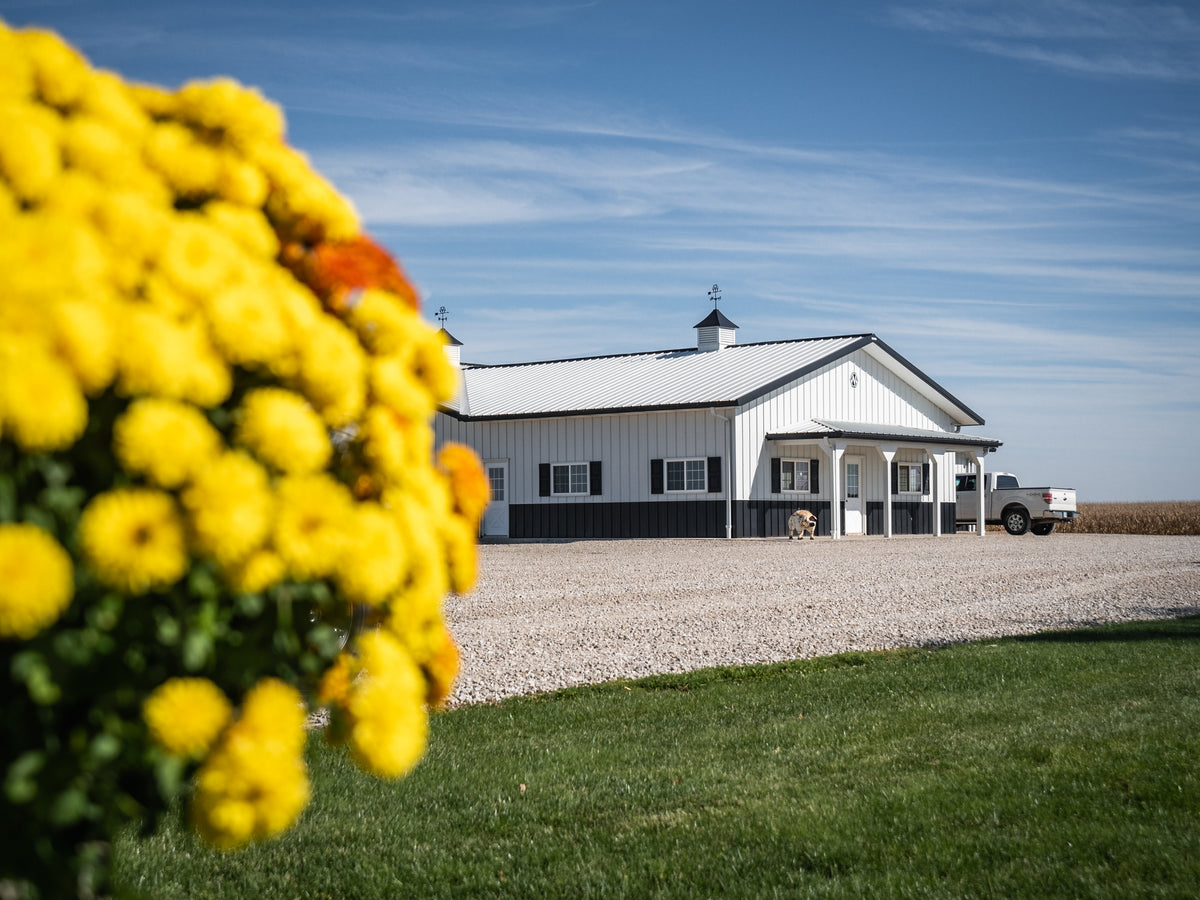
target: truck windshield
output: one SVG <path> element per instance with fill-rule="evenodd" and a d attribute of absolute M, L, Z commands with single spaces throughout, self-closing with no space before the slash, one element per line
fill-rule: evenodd
<path fill-rule="evenodd" d="M 996 488 L 1018 488 L 1019 486 L 1017 478 L 1012 475 L 998 475 L 996 479 Z"/>

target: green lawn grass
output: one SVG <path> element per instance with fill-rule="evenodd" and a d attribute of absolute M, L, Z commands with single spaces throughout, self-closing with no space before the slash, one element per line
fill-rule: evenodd
<path fill-rule="evenodd" d="M 120 896 L 168 898 L 632 897 L 1194 897 L 1200 884 L 1200 617 L 920 650 L 854 654 L 762 667 L 720 669 L 597 686 L 451 711 L 435 718 L 430 754 L 408 779 L 386 784 L 359 773 L 343 754 L 313 739 L 309 750 L 315 800 L 295 830 L 278 841 L 232 855 L 208 852 L 174 822 L 154 837 L 119 841 L 115 853 Z"/>

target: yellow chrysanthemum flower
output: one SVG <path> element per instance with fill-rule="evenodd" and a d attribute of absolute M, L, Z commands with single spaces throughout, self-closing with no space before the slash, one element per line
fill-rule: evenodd
<path fill-rule="evenodd" d="M 217 849 L 233 849 L 251 841 L 273 837 L 291 825 L 309 802 L 310 788 L 301 752 L 305 741 L 305 712 L 299 693 L 276 679 L 267 679 L 254 687 L 245 699 L 241 718 L 228 728 L 198 772 L 191 817 L 202 838 Z"/>
<path fill-rule="evenodd" d="M 224 567 L 231 569 L 264 544 L 271 527 L 274 503 L 266 471 L 245 453 L 229 452 L 221 455 L 196 474 L 181 498 L 187 513 L 194 545 L 200 553 L 213 557 Z"/>
<path fill-rule="evenodd" d="M 84 88 L 78 104 L 80 109 L 96 117 L 121 133 L 126 140 L 135 143 L 143 137 L 150 127 L 151 121 L 145 110 L 136 101 L 124 82 L 114 73 L 103 71 L 93 71 Z"/>
<path fill-rule="evenodd" d="M 82 55 L 55 33 L 38 29 L 30 29 L 18 33 L 32 67 L 37 92 L 47 104 L 61 108 L 67 108 L 77 101 L 83 93 L 91 75 L 89 65 Z"/>
<path fill-rule="evenodd" d="M 467 594 L 474 588 L 477 578 L 477 550 L 475 540 L 476 525 L 455 514 L 443 518 L 439 524 L 448 562 L 451 588 L 456 594 Z"/>
<path fill-rule="evenodd" d="M 8 293 L 22 296 L 27 302 L 48 301 L 64 295 L 87 295 L 108 283 L 110 265 L 101 236 L 89 222 L 66 215 L 40 210 L 20 215 L 6 227 L 4 238 L 6 262 L 16 263 L 13 269 L 7 269 L 0 275 Z"/>
<path fill-rule="evenodd" d="M 136 161 L 131 158 L 126 140 L 118 131 L 99 118 L 86 115 L 74 115 L 67 120 L 62 139 L 63 153 L 67 164 L 90 174 L 106 184 L 115 185 L 126 184 L 132 179 L 129 173 Z"/>
<path fill-rule="evenodd" d="M 385 500 L 391 503 L 403 527 L 404 540 L 409 552 L 403 584 L 397 595 L 388 605 L 387 628 L 404 643 L 415 660 L 422 663 L 433 655 L 441 626 L 443 599 L 450 586 L 445 552 L 436 527 L 436 518 L 413 498 L 404 494 L 390 496 L 385 494 Z"/>
<path fill-rule="evenodd" d="M 204 678 L 171 678 L 152 692 L 143 704 L 143 718 L 147 725 L 151 738 L 166 751 L 179 756 L 198 757 L 207 752 L 231 718 L 233 708 L 222 691 L 212 682 Z"/>
<path fill-rule="evenodd" d="M 183 526 L 172 495 L 156 490 L 123 488 L 100 494 L 86 506 L 80 519 L 79 534 L 85 558 L 96 575 L 104 584 L 129 594 L 137 595 L 171 586 L 186 574 L 189 564 Z"/>
<path fill-rule="evenodd" d="M 180 360 L 180 368 L 184 379 L 182 397 L 199 406 L 207 408 L 221 405 L 232 393 L 233 377 L 230 368 L 213 345 L 207 329 L 199 319 L 191 319 L 183 324 L 183 340 L 186 348 Z"/>
<path fill-rule="evenodd" d="M 131 189 L 112 189 L 104 192 L 99 199 L 94 218 L 116 255 L 134 260 L 140 269 L 144 260 L 155 258 L 160 254 L 170 231 L 169 210 L 146 193 Z"/>
<path fill-rule="evenodd" d="M 234 281 L 241 263 L 241 254 L 236 244 L 218 229 L 198 215 L 176 218 L 171 227 L 158 260 L 158 265 L 180 290 L 202 296 L 218 291 Z"/>
<path fill-rule="evenodd" d="M 478 457 L 469 446 L 449 441 L 443 446 L 438 455 L 438 466 L 447 474 L 455 510 L 467 520 L 477 526 L 490 499 L 491 490 L 487 475 Z"/>
<path fill-rule="evenodd" d="M 412 370 L 406 352 L 389 356 L 373 357 L 370 361 L 370 383 L 372 395 L 381 403 L 386 405 L 405 418 L 416 419 L 425 419 L 433 414 L 435 407 L 433 399 L 426 386 L 419 381 Z"/>
<path fill-rule="evenodd" d="M 359 427 L 359 437 L 366 460 L 383 483 L 401 483 L 406 470 L 406 448 L 407 440 L 405 422 L 388 407 L 374 403 L 368 409 Z"/>
<path fill-rule="evenodd" d="M 248 449 L 259 459 L 278 471 L 290 474 L 309 474 L 324 468 L 330 459 L 332 446 L 325 424 L 302 396 L 281 388 L 261 388 L 248 392 L 237 414 L 236 442 Z"/>
<path fill-rule="evenodd" d="M 230 237 L 247 253 L 264 261 L 273 262 L 279 251 L 279 241 L 267 220 L 259 210 L 223 201 L 211 201 L 204 206 L 203 214 L 209 221 Z"/>
<path fill-rule="evenodd" d="M 59 356 L 68 364 L 85 392 L 93 396 L 102 392 L 113 381 L 116 366 L 114 330 L 112 320 L 113 306 L 94 298 L 64 298 L 54 304 L 52 314 L 55 336 L 55 348 Z"/>
<path fill-rule="evenodd" d="M 9 435 L 25 452 L 45 452 L 65 449 L 73 445 L 83 433 L 88 419 L 87 403 L 79 383 L 66 365 L 46 352 L 33 340 L 10 340 L 0 347 L 0 430 Z"/>
<path fill-rule="evenodd" d="M 435 404 L 445 402 L 453 398 L 458 390 L 458 370 L 451 364 L 446 356 L 444 339 L 434 330 L 423 323 L 418 323 L 414 340 L 407 351 L 409 366 L 416 380 L 426 388 Z"/>
<path fill-rule="evenodd" d="M 0 19 L 0 101 L 8 99 L 27 100 L 34 91 L 33 70 L 24 50 L 20 37 Z"/>
<path fill-rule="evenodd" d="M 426 703 L 433 709 L 442 706 L 449 697 L 458 674 L 460 663 L 460 655 L 457 645 L 448 629 L 443 625 L 438 643 L 432 656 L 420 665 L 427 679 Z"/>
<path fill-rule="evenodd" d="M 222 446 L 221 436 L 199 409 L 178 401 L 156 398 L 143 398 L 133 402 L 115 422 L 113 435 L 114 451 L 119 462 L 129 473 L 143 476 L 160 487 L 177 488 L 192 478 L 217 456 Z"/>
<path fill-rule="evenodd" d="M 230 152 L 220 152 L 219 157 L 219 168 L 216 187 L 219 196 L 235 204 L 257 211 L 263 207 L 269 194 L 270 185 L 265 175 L 256 165 Z"/>
<path fill-rule="evenodd" d="M 348 538 L 345 549 L 337 563 L 336 578 L 343 594 L 351 602 L 379 605 L 396 589 L 407 568 L 407 553 L 400 524 L 393 512 L 371 503 L 360 503 L 354 510 L 350 520 Z"/>
<path fill-rule="evenodd" d="M 263 284 L 252 282 L 241 282 L 213 292 L 203 300 L 206 310 L 213 340 L 223 357 L 231 363 L 250 368 L 261 366 L 273 369 L 277 363 L 293 350 L 292 336 L 282 313 Z"/>
<path fill-rule="evenodd" d="M 251 553 L 249 556 L 233 567 L 223 571 L 226 582 L 236 591 L 247 593 L 257 593 L 269 589 L 284 579 L 287 573 L 286 565 L 281 557 L 272 550 L 261 549 Z"/>
<path fill-rule="evenodd" d="M 188 382 L 188 365 L 193 345 L 185 327 L 169 316 L 144 304 L 128 304 L 123 304 L 121 313 L 125 326 L 117 346 L 118 390 L 126 396 L 153 395 L 164 397 L 181 398 L 187 394 Z"/>
<path fill-rule="evenodd" d="M 314 404 L 331 427 L 340 427 L 359 417 L 365 405 L 366 394 L 365 373 L 365 354 L 352 332 L 338 321 L 326 317 L 308 332 L 306 342 L 301 349 L 302 355 L 300 379 L 303 392 Z"/>
<path fill-rule="evenodd" d="M 320 680 L 317 693 L 318 702 L 323 705 L 343 705 L 348 699 L 352 688 L 356 665 L 352 662 L 352 658 L 347 654 L 343 653 L 338 656 L 333 665 L 328 668 Z"/>
<path fill-rule="evenodd" d="M 362 292 L 358 302 L 350 312 L 349 321 L 355 329 L 363 345 L 374 355 L 386 356 L 400 353 L 413 341 L 420 319 L 416 312 L 402 302 L 394 295 L 382 290 L 369 289 Z"/>
<path fill-rule="evenodd" d="M 79 169 L 65 169 L 50 184 L 39 202 L 38 211 L 65 218 L 85 219 L 94 215 L 105 192 L 104 185 L 92 175 Z"/>
<path fill-rule="evenodd" d="M 428 732 L 428 718 L 424 705 L 426 687 L 421 672 L 400 643 L 387 632 L 377 630 L 366 633 L 359 641 L 360 665 L 366 676 L 354 684 L 345 707 L 351 721 L 348 743 L 353 756 L 365 769 L 381 777 L 397 778 L 411 770 L 424 754 Z"/>
<path fill-rule="evenodd" d="M 145 141 L 144 154 L 147 165 L 160 174 L 178 195 L 194 199 L 214 195 L 217 191 L 221 167 L 220 158 L 215 148 L 199 140 L 194 132 L 185 125 L 176 121 L 168 120 L 155 123 Z"/>
<path fill-rule="evenodd" d="M 348 489 L 327 474 L 284 477 L 277 486 L 278 510 L 273 538 L 274 547 L 287 564 L 290 572 L 302 578 L 322 578 L 334 574 L 347 542 L 347 527 L 351 519 L 354 502 Z"/>
<path fill-rule="evenodd" d="M 273 141 L 256 141 L 247 150 L 249 157 L 262 168 L 272 186 L 266 205 L 267 214 L 285 239 L 315 241 L 323 239 L 343 240 L 355 237 L 361 232 L 360 222 L 352 204 L 310 167 L 303 153 L 281 143 Z"/>
<path fill-rule="evenodd" d="M 175 110 L 180 117 L 206 130 L 223 132 L 234 144 L 248 146 L 258 142 L 282 142 L 285 130 L 284 116 L 279 106 L 263 97 L 258 91 L 242 85 L 230 78 L 190 81 L 177 92 Z"/>
<path fill-rule="evenodd" d="M 0 524 L 0 638 L 30 638 L 56 621 L 71 602 L 73 595 L 73 568 L 69 555 L 50 535 L 38 527 L 27 524 Z"/>

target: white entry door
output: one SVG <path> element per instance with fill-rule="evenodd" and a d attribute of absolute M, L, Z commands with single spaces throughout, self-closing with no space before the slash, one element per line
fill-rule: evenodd
<path fill-rule="evenodd" d="M 845 456 L 845 531 L 847 535 L 861 534 L 865 532 L 864 524 L 861 479 L 863 458 L 858 456 Z"/>
<path fill-rule="evenodd" d="M 508 461 L 490 461 L 484 463 L 490 486 L 490 502 L 485 512 L 481 528 L 481 535 L 505 537 L 509 535 L 509 518 L 507 481 Z"/>

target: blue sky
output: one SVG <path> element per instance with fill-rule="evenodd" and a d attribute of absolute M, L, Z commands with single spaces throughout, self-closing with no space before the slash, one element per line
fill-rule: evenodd
<path fill-rule="evenodd" d="M 979 432 L 1005 442 L 989 464 L 1036 483 L 1075 486 L 1084 500 L 1200 499 L 1200 57 L 1200 6 L 1115 0 L 897 0 L 893 2 L 427 2 L 0 2 L 9 24 L 53 26 L 100 66 L 171 87 L 191 78 L 227 74 L 259 87 L 287 110 L 290 138 L 358 205 L 369 231 L 397 254 L 427 299 L 427 314 L 444 305 L 469 362 L 508 362 L 690 346 L 714 282 L 722 286 L 722 311 L 739 325 L 739 343 L 873 331 L 988 421 Z"/>

